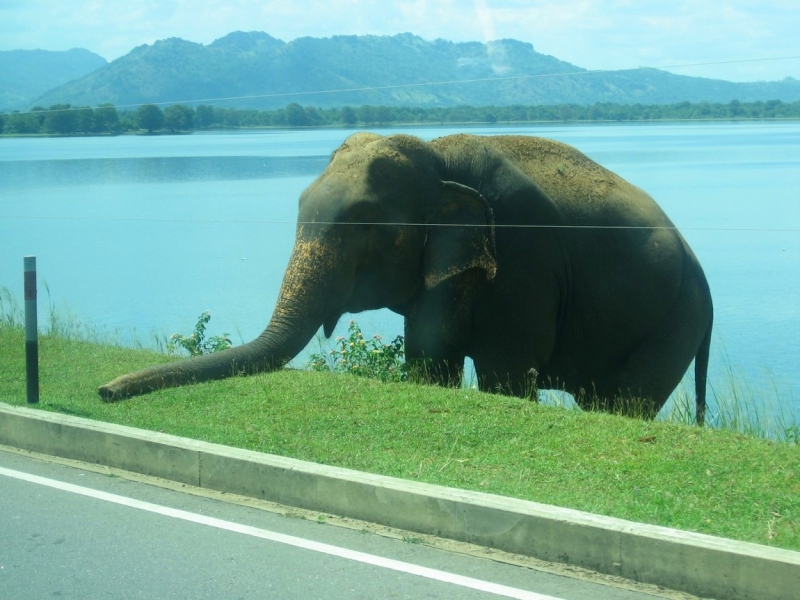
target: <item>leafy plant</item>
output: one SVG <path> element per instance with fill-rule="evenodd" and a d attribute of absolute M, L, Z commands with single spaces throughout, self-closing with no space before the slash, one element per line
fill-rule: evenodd
<path fill-rule="evenodd" d="M 220 336 L 213 336 L 206 339 L 205 335 L 206 327 L 211 318 L 210 312 L 206 311 L 199 316 L 193 333 L 188 336 L 181 335 L 176 333 L 171 336 L 167 346 L 169 354 L 177 354 L 181 349 L 187 352 L 192 356 L 196 356 L 213 353 L 231 348 L 232 344 L 227 333 Z"/>
<path fill-rule="evenodd" d="M 370 339 L 365 339 L 359 325 L 351 319 L 347 337 L 339 336 L 336 340 L 336 346 L 327 353 L 321 352 L 312 354 L 307 363 L 308 368 L 315 371 L 328 371 L 350 374 L 387 381 L 406 381 L 408 377 L 408 366 L 404 359 L 404 336 L 398 336 L 388 344 L 384 344 L 380 335 L 375 335 Z"/>

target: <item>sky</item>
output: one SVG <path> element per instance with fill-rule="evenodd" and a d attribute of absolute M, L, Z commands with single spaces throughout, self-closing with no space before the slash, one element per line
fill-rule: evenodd
<path fill-rule="evenodd" d="M 707 0 L 235 0 L 0 0 L 0 50 L 27 49 L 64 50 L 83 47 L 113 61 L 138 46 L 174 36 L 206 45 L 233 31 L 263 31 L 286 42 L 303 36 L 320 37 L 357 34 L 390 35 L 409 32 L 429 40 L 441 38 L 453 41 L 487 41 L 509 37 L 533 44 L 535 50 L 588 69 L 624 69 L 642 66 L 662 68 L 678 74 L 741 81 L 780 80 L 788 76 L 800 79 L 800 0 L 711 1 Z"/>

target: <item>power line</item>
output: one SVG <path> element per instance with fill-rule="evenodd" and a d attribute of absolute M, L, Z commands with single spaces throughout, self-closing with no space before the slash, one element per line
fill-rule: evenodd
<path fill-rule="evenodd" d="M 622 73 L 645 70 L 681 69 L 702 66 L 790 60 L 800 59 L 799 56 L 772 57 L 755 59 L 743 59 L 724 61 L 676 64 L 657 67 L 643 66 L 625 69 L 611 69 L 583 70 L 568 72 L 521 75 L 502 77 L 493 77 L 458 80 L 446 80 L 430 82 L 423 82 L 377 86 L 367 86 L 326 90 L 301 91 L 273 93 L 184 100 L 177 100 L 116 105 L 115 108 L 131 108 L 146 104 L 161 106 L 176 104 L 220 102 L 225 101 L 319 95 L 414 88 L 429 86 L 437 86 L 494 82 L 562 77 L 581 76 L 614 73 Z M 19 114 L 33 114 L 84 110 L 88 107 L 72 107 L 65 109 L 29 111 Z"/>
<path fill-rule="evenodd" d="M 664 69 L 674 69 L 701 66 L 708 66 L 743 63 L 760 62 L 800 59 L 800 56 L 789 56 L 785 57 L 776 57 L 753 59 L 742 59 L 723 61 L 692 63 L 669 65 L 658 67 L 640 67 L 645 69 L 649 68 L 661 70 Z"/>
<path fill-rule="evenodd" d="M 451 224 L 400 222 L 352 222 L 271 220 L 251 219 L 247 220 L 205 219 L 173 219 L 125 217 L 73 217 L 53 216 L 1 215 L 8 219 L 34 220 L 78 221 L 121 222 L 188 223 L 201 224 L 235 224 L 268 225 L 366 226 L 417 227 L 469 227 L 484 228 L 487 224 Z M 756 232 L 771 233 L 800 233 L 800 228 L 717 227 L 697 226 L 680 227 L 674 226 L 582 225 L 513 224 L 494 224 L 494 229 L 566 229 L 589 230 L 661 230 L 684 231 Z"/>

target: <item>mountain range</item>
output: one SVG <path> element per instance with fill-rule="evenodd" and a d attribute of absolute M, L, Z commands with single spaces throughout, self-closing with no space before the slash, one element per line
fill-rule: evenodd
<path fill-rule="evenodd" d="M 49 90 L 86 75 L 106 65 L 106 59 L 85 49 L 77 48 L 60 52 L 38 50 L 22 50 L 0 51 L 0 112 L 15 109 L 26 110 L 31 107 L 31 102 Z"/>
<path fill-rule="evenodd" d="M 9 89 L 8 74 L 0 82 L 0 98 L 17 98 L 16 103 L 4 100 L 11 107 L 26 110 L 34 104 L 46 107 L 58 103 L 94 106 L 107 101 L 119 106 L 173 102 L 245 108 L 274 109 L 292 103 L 322 107 L 370 104 L 421 106 L 575 104 L 587 105 L 602 101 L 623 104 L 666 104 L 684 101 L 728 102 L 735 99 L 745 102 L 776 99 L 789 103 L 800 99 L 800 81 L 790 78 L 775 82 L 737 83 L 712 79 L 677 75 L 650 67 L 620 71 L 591 71 L 534 50 L 533 44 L 507 39 L 484 43 L 474 42 L 428 41 L 414 35 L 307 37 L 285 42 L 262 32 L 233 32 L 206 46 L 174 37 L 134 48 L 130 53 L 106 64 L 99 63 L 74 77 L 51 80 L 54 86 L 37 97 L 25 97 L 22 86 Z"/>

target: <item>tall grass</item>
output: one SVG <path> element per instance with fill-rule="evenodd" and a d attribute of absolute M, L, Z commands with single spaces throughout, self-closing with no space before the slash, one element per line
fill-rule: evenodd
<path fill-rule="evenodd" d="M 39 335 L 55 337 L 67 340 L 84 341 L 100 344 L 128 347 L 136 349 L 153 349 L 162 354 L 168 353 L 169 339 L 166 335 L 151 333 L 149 343 L 142 340 L 134 329 L 133 335 L 126 335 L 119 330 L 110 331 L 82 321 L 67 305 L 55 306 L 47 281 L 42 283 L 45 293 L 46 301 L 43 307 L 40 300 L 37 312 L 38 316 Z M 23 328 L 25 324 L 24 306 L 5 286 L 0 286 L 0 326 Z"/>
<path fill-rule="evenodd" d="M 21 308 L 19 303 L 16 299 L 6 287 L 0 287 L 0 324 L 9 327 L 21 328 L 24 324 L 24 312 Z"/>
<path fill-rule="evenodd" d="M 84 325 L 68 307 L 57 309 L 53 301 L 48 284 L 44 281 L 43 285 L 46 295 L 46 316 L 45 320 L 39 319 L 39 333 L 43 335 L 57 337 L 69 340 L 100 341 L 95 328 Z M 25 312 L 20 303 L 7 287 L 0 287 L 0 322 L 7 326 L 17 328 L 25 326 Z M 42 307 L 37 306 L 38 317 L 42 315 Z"/>
<path fill-rule="evenodd" d="M 726 354 L 721 359 L 725 375 L 715 381 L 709 378 L 708 391 L 708 405 L 706 413 L 706 425 L 720 429 L 726 429 L 765 439 L 795 443 L 800 443 L 800 422 L 795 397 L 789 392 L 782 392 L 772 376 L 769 384 L 758 388 L 745 379 L 732 364 Z M 693 423 L 695 416 L 694 378 L 687 374 L 659 416 L 660 420 L 683 423 Z"/>

